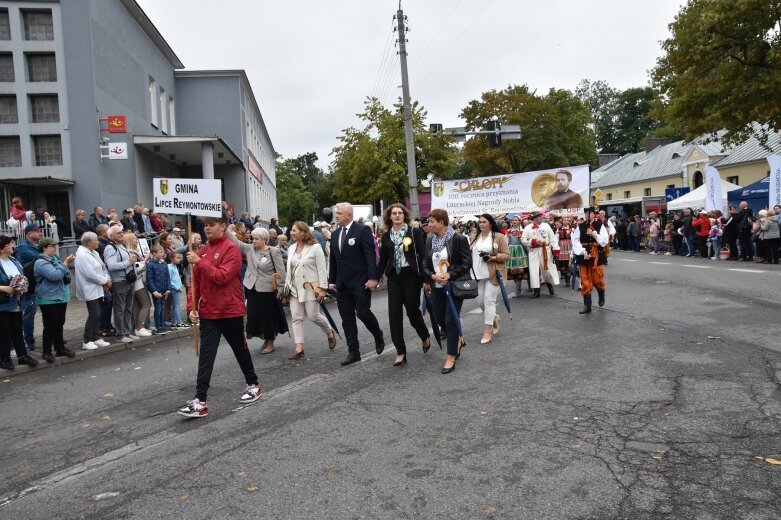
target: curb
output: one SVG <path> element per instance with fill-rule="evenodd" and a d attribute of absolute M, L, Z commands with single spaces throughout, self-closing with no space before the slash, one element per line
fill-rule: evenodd
<path fill-rule="evenodd" d="M 36 367 L 31 367 L 27 365 L 15 365 L 16 369 L 12 371 L 4 370 L 0 371 L 0 379 L 5 380 L 21 375 L 35 372 L 39 372 L 43 370 L 69 364 L 102 355 L 127 350 L 131 350 L 143 346 L 148 346 L 165 343 L 175 339 L 192 336 L 192 328 L 172 331 L 164 336 L 153 335 L 153 336 L 136 340 L 131 343 L 126 343 L 116 342 L 106 347 L 100 347 L 95 350 L 84 350 L 79 347 L 71 350 L 76 354 L 74 358 L 62 357 L 55 357 L 55 362 L 50 364 L 44 361 L 41 357 L 40 347 L 35 351 L 28 354 L 40 362 Z"/>

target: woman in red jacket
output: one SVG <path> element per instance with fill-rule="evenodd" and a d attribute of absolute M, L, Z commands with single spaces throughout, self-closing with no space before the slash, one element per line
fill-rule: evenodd
<path fill-rule="evenodd" d="M 700 210 L 697 218 L 692 222 L 692 226 L 696 233 L 697 243 L 697 247 L 701 258 L 708 258 L 708 245 L 707 243 L 710 231 L 710 221 L 705 210 Z"/>
<path fill-rule="evenodd" d="M 187 302 L 192 322 L 200 318 L 200 353 L 198 366 L 197 387 L 194 399 L 178 410 L 179 415 L 193 418 L 208 416 L 207 393 L 220 339 L 223 335 L 231 348 L 245 377 L 247 387 L 240 399 L 241 403 L 251 403 L 263 396 L 247 346 L 243 325 L 245 312 L 243 286 L 239 283 L 242 263 L 239 248 L 225 237 L 227 223 L 225 218 L 207 217 L 203 219 L 208 244 L 197 251 L 187 253 L 187 262 L 194 266 L 193 281 L 195 285 L 193 302 Z"/>

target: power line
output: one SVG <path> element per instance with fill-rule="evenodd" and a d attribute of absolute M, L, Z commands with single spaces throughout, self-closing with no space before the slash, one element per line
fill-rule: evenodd
<path fill-rule="evenodd" d="M 400 59 L 397 52 L 396 59 L 392 62 L 391 71 L 389 75 L 380 97 L 379 98 L 382 105 L 385 105 L 385 100 L 387 96 L 393 93 L 395 88 L 398 88 L 398 85 L 394 85 L 395 73 L 398 68 L 400 61 Z"/>
<path fill-rule="evenodd" d="M 431 76 L 436 69 L 443 61 L 455 46 L 471 27 L 480 17 L 490 2 L 490 0 L 486 0 L 484 5 L 463 31 L 461 33 L 437 62 L 434 66 L 429 69 L 429 73 L 419 82 L 415 86 L 415 90 L 416 90 L 425 83 L 427 79 Z"/>
<path fill-rule="evenodd" d="M 389 54 L 389 50 L 394 33 L 394 29 L 393 25 L 392 25 L 385 43 L 380 64 L 375 79 L 371 92 L 373 97 L 379 85 L 381 74 L 386 64 Z"/>
<path fill-rule="evenodd" d="M 417 65 L 421 60 L 425 54 L 437 37 L 447 24 L 450 19 L 463 0 L 459 0 L 442 23 L 439 28 L 420 53 L 417 58 L 415 62 L 410 68 L 415 69 Z"/>

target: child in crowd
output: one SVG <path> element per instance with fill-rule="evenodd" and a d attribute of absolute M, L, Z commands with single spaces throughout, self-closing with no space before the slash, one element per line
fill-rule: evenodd
<path fill-rule="evenodd" d="M 721 229 L 717 223 L 715 219 L 710 219 L 711 227 L 709 234 L 709 239 L 711 248 L 710 252 L 711 260 L 720 260 L 720 243 Z"/>
<path fill-rule="evenodd" d="M 673 238 L 674 228 L 672 223 L 668 223 L 665 227 L 663 237 L 663 244 L 666 251 L 664 255 L 671 255 L 673 248 Z"/>
<path fill-rule="evenodd" d="M 167 334 L 164 317 L 165 301 L 170 294 L 169 290 L 171 283 L 168 265 L 165 262 L 165 251 L 161 245 L 154 245 L 151 250 L 153 258 L 147 265 L 146 269 L 147 273 L 147 288 L 153 297 L 155 325 L 157 334 Z"/>
<path fill-rule="evenodd" d="M 183 286 L 182 281 L 183 277 L 182 254 L 174 252 L 168 255 L 168 267 L 170 279 L 169 291 L 172 299 L 171 310 L 171 317 L 172 327 L 177 328 L 184 328 L 186 326 L 181 317 L 181 312 L 180 307 L 182 290 Z"/>

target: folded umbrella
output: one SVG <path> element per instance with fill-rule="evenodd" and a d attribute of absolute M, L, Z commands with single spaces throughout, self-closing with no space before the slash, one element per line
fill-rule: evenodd
<path fill-rule="evenodd" d="M 497 279 L 505 306 L 511 320 L 512 320 L 512 316 L 510 303 L 506 289 L 501 272 L 498 268 L 496 274 Z"/>
<path fill-rule="evenodd" d="M 320 302 L 319 305 L 321 310 L 323 314 L 326 318 L 329 324 L 339 338 L 342 339 L 340 332 L 332 316 L 326 307 L 324 302 Z M 306 287 L 308 284 L 313 291 L 316 295 L 316 290 L 321 287 L 316 287 L 313 283 L 309 282 L 304 282 L 303 286 Z M 335 295 L 334 291 L 330 291 L 326 289 L 326 292 Z"/>
<path fill-rule="evenodd" d="M 437 341 L 440 350 L 442 350 L 441 334 L 441 330 L 439 325 L 435 317 L 429 293 L 424 290 L 421 303 L 421 312 L 425 314 L 424 310 L 428 310 L 434 336 Z"/>
<path fill-rule="evenodd" d="M 462 327 L 461 321 L 453 299 L 451 286 L 448 282 L 442 286 L 446 296 L 448 307 L 448 312 L 450 312 L 456 325 L 456 327 L 459 339 L 459 346 L 463 344 L 464 342 Z"/>
<path fill-rule="evenodd" d="M 278 297 L 277 299 L 277 303 L 280 322 L 280 333 L 288 333 L 290 338 L 290 333 L 289 326 L 287 321 L 283 303 Z M 281 272 L 274 272 L 271 277 L 272 289 L 276 292 L 278 288 L 278 285 L 276 281 L 277 277 L 282 278 Z"/>

